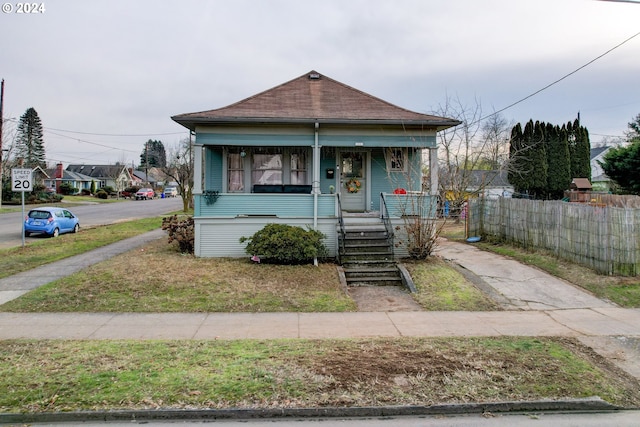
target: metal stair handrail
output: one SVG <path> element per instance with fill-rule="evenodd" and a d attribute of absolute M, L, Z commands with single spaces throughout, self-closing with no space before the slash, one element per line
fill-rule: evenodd
<path fill-rule="evenodd" d="M 391 250 L 394 254 L 394 234 L 387 206 L 384 194 L 381 191 L 380 196 L 381 201 L 380 206 L 380 211 L 381 219 L 383 222 L 386 230 L 388 243 Z"/>
<path fill-rule="evenodd" d="M 342 213 L 341 200 L 340 194 L 337 193 L 338 215 L 338 219 L 340 230 L 340 245 L 341 247 L 338 252 L 338 261 L 341 262 L 341 256 L 345 251 L 345 246 L 346 234 L 344 221 Z"/>

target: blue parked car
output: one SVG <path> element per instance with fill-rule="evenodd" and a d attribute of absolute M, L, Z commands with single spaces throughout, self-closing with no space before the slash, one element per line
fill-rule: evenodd
<path fill-rule="evenodd" d="M 70 211 L 64 208 L 52 207 L 38 207 L 30 210 L 25 219 L 24 228 L 24 233 L 27 238 L 32 233 L 43 233 L 56 238 L 59 234 L 69 232 L 77 233 L 79 229 L 79 219 Z"/>

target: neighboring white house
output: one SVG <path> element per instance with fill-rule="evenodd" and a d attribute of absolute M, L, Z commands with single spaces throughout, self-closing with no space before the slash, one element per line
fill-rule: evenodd
<path fill-rule="evenodd" d="M 478 196 L 489 198 L 508 197 L 512 197 L 515 188 L 509 183 L 507 171 L 497 170 L 475 170 L 471 172 L 469 186 L 466 190 L 470 193 L 478 194 Z"/>
<path fill-rule="evenodd" d="M 590 149 L 590 155 L 591 177 L 592 191 L 607 192 L 611 189 L 611 180 L 604 172 L 599 162 L 603 162 L 605 154 L 613 147 L 609 146 L 604 146 Z"/>
<path fill-rule="evenodd" d="M 120 191 L 133 184 L 133 180 L 126 165 L 82 165 L 69 165 L 66 170 L 70 172 L 78 173 L 90 177 L 92 181 L 96 182 L 97 188 L 110 187 L 117 191 Z"/>

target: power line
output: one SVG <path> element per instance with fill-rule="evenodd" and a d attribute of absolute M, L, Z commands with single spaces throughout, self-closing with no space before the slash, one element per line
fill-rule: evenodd
<path fill-rule="evenodd" d="M 184 134 L 188 132 L 179 132 L 157 133 L 128 134 L 120 134 L 98 133 L 77 131 L 71 130 L 43 127 L 44 130 L 48 130 L 62 132 L 77 134 L 97 136 L 122 137 L 138 137 L 163 136 Z M 15 118 L 6 119 L 4 120 L 15 122 L 19 121 Z"/>
<path fill-rule="evenodd" d="M 84 140 L 69 136 L 60 134 L 54 132 L 48 131 L 48 133 L 61 137 L 71 139 L 80 142 L 111 149 L 116 150 L 125 151 L 133 153 L 137 153 L 137 151 L 129 150 L 117 147 L 115 147 L 98 143 L 90 141 Z"/>
<path fill-rule="evenodd" d="M 640 31 L 610 49 L 581 66 L 560 78 L 538 90 L 513 103 L 478 120 L 468 125 L 471 126 L 481 122 L 493 116 L 503 112 L 546 90 L 551 87 L 590 65 L 633 39 L 640 35 Z"/>
<path fill-rule="evenodd" d="M 187 133 L 185 132 L 156 133 L 134 134 L 116 134 L 96 133 L 76 131 L 60 129 L 43 127 L 43 129 L 69 133 L 86 135 L 97 136 L 122 137 L 137 137 L 160 136 L 177 135 Z"/>

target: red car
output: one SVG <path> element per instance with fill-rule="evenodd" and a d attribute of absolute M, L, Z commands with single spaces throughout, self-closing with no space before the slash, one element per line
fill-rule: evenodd
<path fill-rule="evenodd" d="M 135 197 L 136 200 L 143 200 L 152 199 L 155 197 L 155 193 L 153 189 L 149 188 L 141 188 L 136 192 Z"/>

